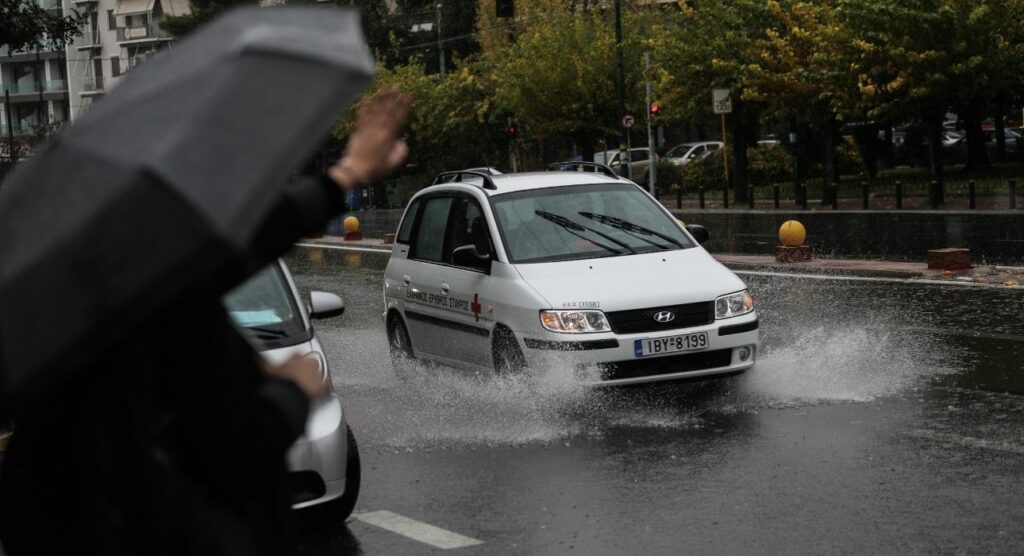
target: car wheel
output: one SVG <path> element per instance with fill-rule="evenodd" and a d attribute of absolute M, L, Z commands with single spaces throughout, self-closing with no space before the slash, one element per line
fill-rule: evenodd
<path fill-rule="evenodd" d="M 406 376 L 410 373 L 414 358 L 411 342 L 408 332 L 401 318 L 397 316 L 393 316 L 389 321 L 388 326 L 388 333 L 389 351 L 394 371 L 400 377 Z"/>
<path fill-rule="evenodd" d="M 493 362 L 494 368 L 498 374 L 517 374 L 523 372 L 527 366 L 525 359 L 517 341 L 512 331 L 504 327 L 499 326 L 495 328 L 492 342 Z"/>

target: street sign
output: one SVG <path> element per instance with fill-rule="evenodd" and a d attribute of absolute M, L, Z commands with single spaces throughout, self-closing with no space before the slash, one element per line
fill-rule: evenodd
<path fill-rule="evenodd" d="M 625 114 L 622 118 L 621 122 L 623 127 L 628 129 L 632 129 L 635 123 L 634 116 L 630 114 Z"/>
<path fill-rule="evenodd" d="M 716 114 L 728 114 L 732 112 L 731 93 L 729 89 L 723 88 L 717 88 L 712 90 L 713 111 Z"/>

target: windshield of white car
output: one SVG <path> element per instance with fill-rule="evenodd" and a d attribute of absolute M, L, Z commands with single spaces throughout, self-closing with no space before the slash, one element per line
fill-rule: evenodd
<path fill-rule="evenodd" d="M 680 224 L 635 185 L 624 183 L 607 183 L 556 187 L 499 194 L 491 197 L 498 226 L 510 261 L 514 263 L 538 263 L 637 254 L 694 247 L 693 243 L 682 230 Z M 629 225 L 634 222 L 642 222 L 643 226 Z"/>
<path fill-rule="evenodd" d="M 227 295 L 224 299 L 224 303 L 232 319 L 239 328 L 255 339 L 265 341 L 305 336 L 305 328 L 293 296 L 280 268 L 275 264 L 266 267 Z"/>
<path fill-rule="evenodd" d="M 669 150 L 666 154 L 666 158 L 676 158 L 684 156 L 688 152 L 697 144 L 681 144 Z"/>

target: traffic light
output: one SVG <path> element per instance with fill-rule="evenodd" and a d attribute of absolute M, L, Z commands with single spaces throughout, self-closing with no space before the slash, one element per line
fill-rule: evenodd
<path fill-rule="evenodd" d="M 659 116 L 660 112 L 660 105 L 656 104 L 657 103 L 652 103 L 650 106 L 650 115 L 651 117 L 655 117 Z"/>
<path fill-rule="evenodd" d="M 518 134 L 518 130 L 516 126 L 514 125 L 510 125 L 506 128 L 506 132 L 509 139 L 514 139 L 516 138 Z"/>
<path fill-rule="evenodd" d="M 496 10 L 496 17 L 501 18 L 510 18 L 514 17 L 514 0 L 495 0 Z"/>

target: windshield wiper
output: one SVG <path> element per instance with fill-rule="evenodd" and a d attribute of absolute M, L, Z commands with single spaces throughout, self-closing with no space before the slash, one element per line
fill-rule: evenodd
<path fill-rule="evenodd" d="M 686 248 L 683 244 L 676 239 L 669 236 L 623 219 L 611 216 L 582 211 L 577 213 L 584 217 L 625 231 L 647 235 L 652 235 L 669 242 L 681 248 Z M 666 247 L 650 240 L 646 238 L 641 238 L 653 244 L 663 248 Z"/>
<path fill-rule="evenodd" d="M 262 339 L 275 339 L 289 336 L 289 332 L 281 328 L 277 328 L 256 326 L 242 326 L 241 329 L 251 332 L 259 338 Z"/>
<path fill-rule="evenodd" d="M 586 237 L 578 232 L 588 231 L 612 242 L 633 253 L 636 252 L 629 245 L 606 234 L 573 221 L 565 216 L 541 210 L 534 210 L 536 215 L 561 226 L 574 235 L 605 249 L 617 255 L 622 251 L 609 246 Z"/>

